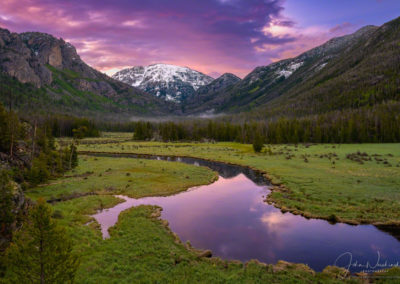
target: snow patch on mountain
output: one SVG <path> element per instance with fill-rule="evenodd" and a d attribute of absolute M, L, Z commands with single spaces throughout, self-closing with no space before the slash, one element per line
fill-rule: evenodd
<path fill-rule="evenodd" d="M 280 77 L 281 76 L 284 76 L 286 78 L 290 77 L 294 72 L 304 64 L 304 62 L 292 62 L 292 63 L 288 65 L 285 69 L 281 70 L 279 70 L 275 73 Z"/>
<path fill-rule="evenodd" d="M 316 71 L 319 71 L 323 69 L 328 63 L 326 62 L 322 64 L 316 68 Z"/>

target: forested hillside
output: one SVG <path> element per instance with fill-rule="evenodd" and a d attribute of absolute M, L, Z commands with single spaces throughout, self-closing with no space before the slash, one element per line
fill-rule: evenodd
<path fill-rule="evenodd" d="M 400 101 L 400 17 L 380 27 L 365 38 L 361 39 L 339 57 L 325 66 L 323 70 L 316 76 L 286 93 L 262 107 L 258 108 L 258 114 L 267 113 L 272 116 L 284 114 L 300 116 L 302 115 L 323 113 L 335 110 L 355 109 L 364 106 L 371 106 L 393 100 Z"/>

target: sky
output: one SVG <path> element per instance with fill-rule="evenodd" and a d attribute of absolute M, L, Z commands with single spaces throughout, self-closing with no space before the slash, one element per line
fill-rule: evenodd
<path fill-rule="evenodd" d="M 267 65 L 278 60 L 293 57 L 332 38 L 353 32 L 365 25 L 380 25 L 400 15 L 400 0 L 0 0 L 0 27 L 8 29 L 13 32 L 35 31 L 44 32 L 60 37 L 74 45 L 82 59 L 91 66 L 110 75 L 123 68 L 139 65 L 163 63 L 185 66 L 215 77 L 227 72 L 243 77 L 258 66 Z"/>

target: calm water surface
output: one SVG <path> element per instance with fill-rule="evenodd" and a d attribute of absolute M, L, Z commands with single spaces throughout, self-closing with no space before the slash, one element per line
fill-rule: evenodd
<path fill-rule="evenodd" d="M 112 208 L 104 210 L 93 216 L 101 225 L 104 239 L 108 237 L 108 228 L 115 224 L 121 211 L 140 205 L 157 205 L 163 208 L 161 219 L 168 220 L 170 228 L 185 242 L 189 240 L 194 247 L 213 250 L 213 255 L 228 259 L 237 259 L 243 261 L 255 259 L 268 263 L 275 263 L 279 260 L 294 262 L 305 263 L 319 272 L 328 265 L 347 267 L 352 271 L 368 270 L 367 265 L 373 266 L 375 270 L 385 266 L 396 265 L 400 260 L 400 242 L 394 237 L 370 225 L 353 226 L 339 223 L 333 225 L 323 220 L 309 219 L 289 213 L 284 213 L 263 201 L 269 193 L 268 184 L 261 174 L 246 168 L 187 158 L 178 159 L 168 158 L 183 162 L 207 166 L 219 172 L 219 179 L 212 184 L 192 188 L 185 192 L 166 197 L 152 197 L 137 199 L 119 196 L 127 201 Z M 158 158 L 155 156 L 145 156 L 149 158 Z"/>

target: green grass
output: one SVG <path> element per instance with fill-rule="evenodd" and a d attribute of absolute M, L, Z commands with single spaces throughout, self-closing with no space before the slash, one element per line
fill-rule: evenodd
<path fill-rule="evenodd" d="M 260 86 L 257 86 L 248 92 L 251 94 L 257 91 L 258 89 L 259 91 Z"/>
<path fill-rule="evenodd" d="M 97 195 L 99 196 L 92 195 L 57 203 L 53 205 L 54 209 L 53 215 L 61 225 L 65 227 L 72 238 L 76 242 L 75 248 L 82 256 L 86 255 L 88 250 L 103 242 L 99 224 L 97 222 L 93 222 L 93 218 L 89 216 L 96 213 L 100 209 L 113 207 L 124 200 L 120 199 L 110 195 Z"/>
<path fill-rule="evenodd" d="M 235 143 L 169 143 L 124 141 L 116 143 L 80 145 L 78 150 L 85 151 L 134 153 L 191 156 L 250 166 L 266 172 L 273 183 L 284 187 L 275 186 L 273 191 L 269 197 L 269 202 L 275 202 L 276 206 L 289 211 L 311 217 L 328 219 L 333 215 L 343 222 L 354 223 L 371 223 L 375 224 L 386 223 L 400 223 L 400 144 L 350 144 L 336 145 L 330 144 L 308 145 L 271 145 L 266 147 L 272 150 L 268 153 L 254 154 L 252 146 Z M 347 159 L 347 155 L 359 152 L 366 152 L 368 161 L 359 160 L 365 157 L 356 154 L 354 159 Z"/>
<path fill-rule="evenodd" d="M 204 167 L 189 166 L 181 163 L 175 162 L 159 161 L 125 158 L 112 158 L 81 156 L 79 160 L 79 166 L 71 172 L 67 173 L 66 177 L 61 179 L 51 181 L 47 184 L 31 189 L 27 192 L 28 196 L 34 199 L 41 197 L 49 199 L 72 196 L 77 196 L 78 194 L 94 192 L 100 194 L 121 194 L 136 198 L 147 196 L 151 196 L 170 195 L 187 189 L 194 186 L 209 183 L 213 181 L 217 178 L 217 174 L 209 169 Z"/>

